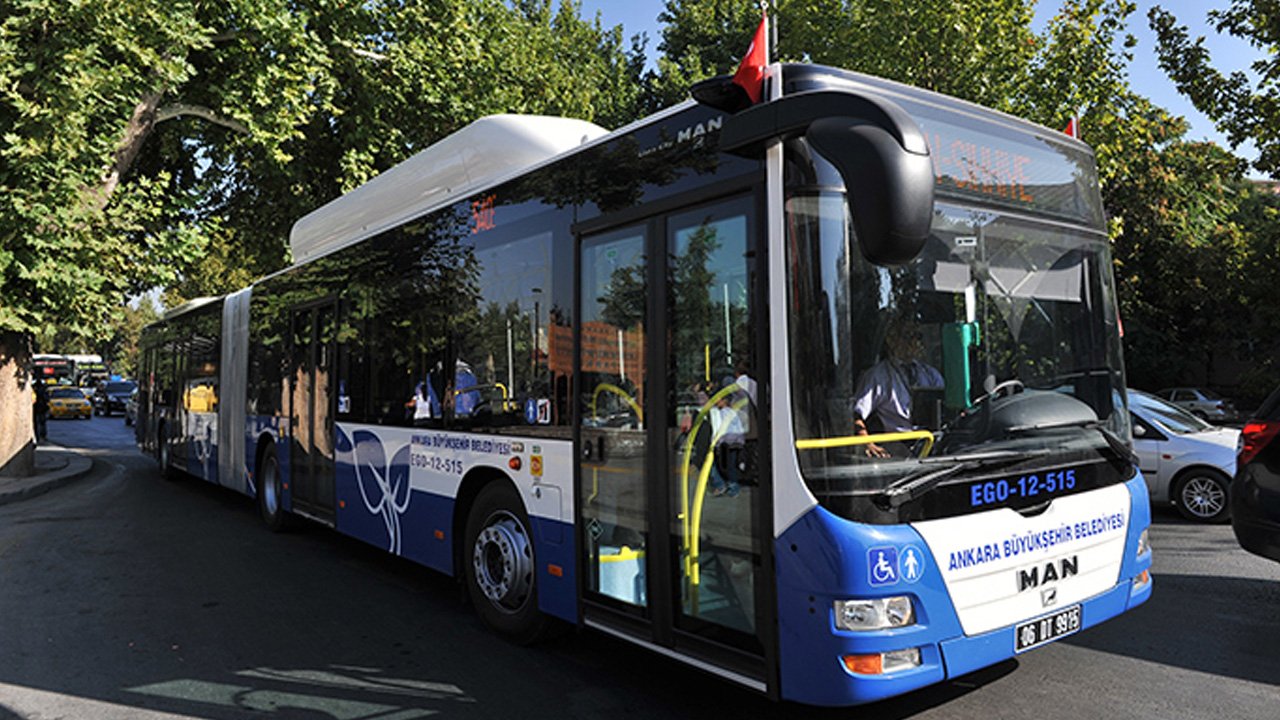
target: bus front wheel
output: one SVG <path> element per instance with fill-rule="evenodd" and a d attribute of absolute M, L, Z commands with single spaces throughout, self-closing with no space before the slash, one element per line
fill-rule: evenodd
<path fill-rule="evenodd" d="M 282 494 L 283 484 L 278 461 L 273 450 L 267 450 L 263 455 L 259 469 L 257 487 L 257 497 L 260 514 L 265 525 L 273 532 L 280 532 L 288 528 L 288 516 L 282 505 Z"/>
<path fill-rule="evenodd" d="M 468 595 L 483 621 L 496 632 L 519 644 L 529 644 L 546 636 L 551 620 L 538 610 L 536 572 L 533 543 L 529 521 L 515 488 L 503 482 L 493 482 L 480 491 L 468 516 L 465 539 L 463 564 Z"/>

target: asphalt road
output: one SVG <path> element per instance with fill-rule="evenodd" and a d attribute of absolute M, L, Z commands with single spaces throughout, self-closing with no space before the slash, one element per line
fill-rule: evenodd
<path fill-rule="evenodd" d="M 194 480 L 165 482 L 150 459 L 139 454 L 119 416 L 86 421 L 51 421 L 49 439 L 95 457 L 93 474 L 45 495 L 0 508 L 0 718 L 326 718 L 394 720 L 432 716 L 448 718 L 951 718 L 1251 718 L 1275 720 L 1280 708 L 1280 566 L 1239 551 L 1227 526 L 1193 526 L 1158 508 L 1152 538 L 1156 553 L 1154 599 L 1135 612 L 988 670 L 916 694 L 858 709 L 826 710 L 779 704 L 602 635 L 583 631 L 531 648 L 515 647 L 489 634 L 462 601 L 453 581 L 317 527 L 274 536 L 262 527 L 248 499 Z"/>

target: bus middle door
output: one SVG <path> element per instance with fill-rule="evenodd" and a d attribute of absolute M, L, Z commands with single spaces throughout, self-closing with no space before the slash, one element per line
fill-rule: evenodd
<path fill-rule="evenodd" d="M 295 309 L 292 315 L 292 343 L 290 368 L 291 404 L 291 486 L 293 511 L 329 524 L 334 522 L 334 397 L 332 391 L 336 331 L 336 304 L 330 300 L 319 304 Z"/>

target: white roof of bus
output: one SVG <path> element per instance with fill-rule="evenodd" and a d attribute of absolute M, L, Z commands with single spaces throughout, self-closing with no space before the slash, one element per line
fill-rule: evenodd
<path fill-rule="evenodd" d="M 222 299 L 220 296 L 203 296 L 191 299 L 162 313 L 162 320 L 168 320 L 177 316 Z"/>
<path fill-rule="evenodd" d="M 294 263 L 301 263 L 362 240 L 468 194 L 605 135 L 608 131 L 590 122 L 568 118 L 526 115 L 492 115 L 475 121 L 352 190 L 299 219 L 292 227 L 290 241 Z"/>

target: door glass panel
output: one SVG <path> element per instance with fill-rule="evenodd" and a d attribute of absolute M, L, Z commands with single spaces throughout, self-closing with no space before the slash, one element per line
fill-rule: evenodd
<path fill-rule="evenodd" d="M 311 310 L 296 311 L 293 317 L 292 356 L 291 369 L 292 392 L 291 403 L 291 458 L 290 473 L 292 477 L 292 493 L 295 500 L 308 500 L 311 496 L 311 455 L 313 426 L 311 405 L 313 373 L 311 356 L 313 327 Z"/>
<path fill-rule="evenodd" d="M 761 556 L 759 535 L 755 524 L 760 502 L 757 461 L 756 371 L 753 351 L 752 272 L 750 202 L 745 198 L 670 217 L 668 227 L 670 295 L 668 359 L 671 382 L 666 433 L 672 464 L 673 533 L 680 560 L 677 569 L 681 611 L 675 621 L 680 629 L 756 649 L 756 588 Z"/>
<path fill-rule="evenodd" d="M 312 403 L 312 485 L 314 501 L 319 508 L 327 511 L 333 509 L 334 497 L 333 399 L 332 394 L 335 336 L 335 306 L 327 305 L 315 309 L 315 343 L 313 348 L 314 368 Z"/>
<path fill-rule="evenodd" d="M 588 590 L 634 606 L 646 606 L 647 530 L 646 515 L 645 367 L 646 269 L 643 228 L 632 228 L 585 240 L 581 252 L 581 317 L 579 359 L 581 370 L 581 508 L 584 531 Z"/>

